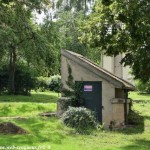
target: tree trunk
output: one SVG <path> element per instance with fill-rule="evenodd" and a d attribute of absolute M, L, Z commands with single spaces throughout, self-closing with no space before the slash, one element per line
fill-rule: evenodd
<path fill-rule="evenodd" d="M 13 46 L 11 46 L 10 56 L 9 65 L 9 81 L 8 90 L 9 94 L 15 94 L 15 77 L 16 63 L 16 48 Z"/>
<path fill-rule="evenodd" d="M 86 0 L 85 1 L 85 13 L 86 11 Z"/>

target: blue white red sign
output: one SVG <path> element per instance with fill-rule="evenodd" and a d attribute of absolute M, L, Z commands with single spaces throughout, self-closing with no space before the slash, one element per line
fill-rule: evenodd
<path fill-rule="evenodd" d="M 93 91 L 93 86 L 91 85 L 84 85 L 84 91 Z"/>

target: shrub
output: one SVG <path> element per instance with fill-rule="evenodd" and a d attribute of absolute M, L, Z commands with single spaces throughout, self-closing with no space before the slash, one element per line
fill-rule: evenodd
<path fill-rule="evenodd" d="M 33 78 L 31 73 L 29 69 L 26 66 L 22 65 L 18 65 L 16 66 L 15 79 L 15 93 L 13 94 L 18 94 L 29 95 L 32 88 L 33 90 L 36 86 L 36 82 L 35 78 Z M 0 69 L 0 91 L 2 95 L 2 93 L 6 93 L 8 92 L 9 76 L 9 71 L 7 66 L 6 65 L 4 66 Z"/>
<path fill-rule="evenodd" d="M 2 66 L 2 68 L 0 70 L 0 92 L 1 94 L 7 91 L 8 89 L 8 84 L 9 72 L 7 67 L 6 66 Z"/>
<path fill-rule="evenodd" d="M 150 95 L 150 81 L 149 81 L 145 83 L 143 83 L 143 82 L 138 80 L 137 82 L 136 80 L 136 86 L 137 90 L 141 93 L 149 93 Z"/>
<path fill-rule="evenodd" d="M 69 90 L 64 88 L 62 88 L 62 91 L 65 97 L 70 97 L 71 99 L 71 106 L 75 107 L 84 106 L 84 103 L 85 99 L 83 97 L 83 93 L 82 89 L 83 87 L 83 83 L 81 82 L 75 82 L 74 84 L 73 82 Z"/>
<path fill-rule="evenodd" d="M 68 75 L 67 79 L 66 84 L 69 88 L 63 87 L 62 85 L 62 91 L 61 89 L 62 94 L 66 97 L 70 97 L 71 99 L 71 106 L 75 107 L 84 106 L 84 101 L 85 101 L 83 97 L 83 89 L 82 91 L 83 87 L 83 83 L 82 82 L 74 81 L 74 79 L 72 75 L 72 70 L 70 65 L 68 63 Z"/>
<path fill-rule="evenodd" d="M 47 77 L 42 77 L 42 76 L 37 78 L 37 89 L 38 89 L 43 92 L 46 90 L 55 91 L 56 92 L 60 92 L 61 84 L 61 76 L 59 75 L 53 75 L 55 76 Z"/>
<path fill-rule="evenodd" d="M 73 128 L 79 133 L 83 134 L 88 133 L 97 128 L 97 121 L 95 117 L 94 112 L 93 112 L 86 108 L 82 107 L 69 107 L 68 109 L 63 115 L 62 120 L 63 118 L 63 123 L 67 126 Z"/>
<path fill-rule="evenodd" d="M 61 76 L 59 75 L 54 75 L 53 77 L 52 75 L 49 81 L 47 81 L 48 86 L 51 91 L 54 91 L 59 93 L 61 88 Z"/>
<path fill-rule="evenodd" d="M 29 95 L 31 91 L 31 90 L 36 88 L 36 80 L 33 76 L 32 78 L 32 74 L 29 69 L 25 66 L 18 66 L 16 70 L 15 79 L 15 94 Z"/>
<path fill-rule="evenodd" d="M 48 85 L 47 80 L 50 78 L 46 77 L 41 77 L 43 76 L 37 78 L 37 90 L 38 88 L 41 92 L 45 92 L 43 91 L 48 90 Z"/>
<path fill-rule="evenodd" d="M 144 118 L 139 112 L 134 110 L 130 110 L 128 116 L 128 123 L 131 125 L 143 125 L 144 123 Z"/>

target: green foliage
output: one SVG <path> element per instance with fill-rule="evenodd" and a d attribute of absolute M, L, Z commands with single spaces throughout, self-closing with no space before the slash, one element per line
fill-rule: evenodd
<path fill-rule="evenodd" d="M 89 43 L 93 47 L 97 47 L 107 55 L 116 55 L 124 52 L 125 56 L 122 60 L 123 65 L 128 65 L 132 67 L 132 71 L 135 76 L 135 79 L 139 79 L 145 82 L 149 81 L 150 77 L 150 67 L 149 63 L 150 53 L 150 33 L 147 31 L 150 31 L 150 5 L 149 0 L 140 1 L 138 0 L 131 1 L 117 0 L 111 1 L 113 0 L 98 0 L 95 5 L 91 14 L 87 16 L 87 18 L 82 23 L 80 31 L 82 35 L 80 39 L 83 43 Z"/>
<path fill-rule="evenodd" d="M 74 84 L 74 79 L 72 75 L 72 70 L 70 65 L 69 64 L 67 65 L 68 69 L 68 80 L 66 81 L 66 85 L 67 84 L 69 88 L 73 88 Z"/>
<path fill-rule="evenodd" d="M 15 77 L 15 94 L 29 95 L 31 91 L 32 90 L 36 88 L 36 80 L 32 75 L 30 71 L 27 67 L 23 66 L 18 66 L 16 70 Z"/>
<path fill-rule="evenodd" d="M 36 88 L 36 82 L 35 78 L 33 78 L 30 71 L 26 66 L 20 65 L 20 66 L 18 65 L 16 70 L 15 77 L 15 85 L 14 83 L 15 87 L 15 93 L 13 94 L 18 94 L 29 95 L 31 90 Z M 6 65 L 4 66 L 0 69 L 0 91 L 2 95 L 2 93 L 6 93 L 8 92 L 9 80 L 9 70 L 7 66 Z"/>
<path fill-rule="evenodd" d="M 84 99 L 82 95 L 83 95 L 83 90 L 82 92 L 83 87 L 83 83 L 81 82 L 76 82 L 74 83 L 73 92 L 71 96 L 72 104 L 72 106 L 78 107 L 80 106 L 84 106 Z"/>
<path fill-rule="evenodd" d="M 132 110 L 131 109 L 128 115 L 128 124 L 131 125 L 143 125 L 144 121 L 144 118 L 138 111 Z"/>
<path fill-rule="evenodd" d="M 80 21 L 84 19 L 84 17 L 83 12 L 71 12 L 65 11 L 58 14 L 58 21 L 57 19 L 58 27 L 59 27 L 58 30 L 59 30 L 61 34 L 60 36 L 62 44 L 62 47 L 65 49 L 71 50 L 72 51 L 77 52 L 81 54 L 85 54 L 85 53 L 87 46 L 84 45 L 80 43 L 80 40 L 79 42 L 78 38 L 81 34 L 78 30 L 78 26 Z"/>
<path fill-rule="evenodd" d="M 112 3 L 111 0 L 102 0 L 102 4 L 106 6 L 108 6 Z"/>
<path fill-rule="evenodd" d="M 59 93 L 61 88 L 61 76 L 59 75 L 53 75 L 55 76 L 48 77 L 44 77 L 42 76 L 37 78 L 37 89 L 42 92 L 46 91 L 47 90 L 54 91 Z"/>
<path fill-rule="evenodd" d="M 79 11 L 84 10 L 86 13 L 90 8 L 91 10 L 92 5 L 94 1 L 95 0 L 66 0 L 68 1 L 62 0 L 58 0 L 56 4 L 57 9 L 58 8 L 61 8 L 66 11 L 72 11 L 70 10 L 75 11 Z"/>
<path fill-rule="evenodd" d="M 96 129 L 97 125 L 97 122 L 93 112 L 87 109 L 88 108 L 78 107 L 69 107 L 67 111 L 64 114 L 62 120 L 63 118 L 63 123 L 67 126 L 73 128 L 79 133 L 83 134 L 87 133 L 91 130 Z"/>
<path fill-rule="evenodd" d="M 150 94 L 150 79 L 149 81 L 145 83 L 139 80 L 137 81 L 136 82 L 136 87 L 138 91 L 138 92 L 142 93 L 146 93 Z"/>
<path fill-rule="evenodd" d="M 42 92 L 46 91 L 48 88 L 48 82 L 47 82 L 49 79 L 49 77 L 45 77 L 41 76 L 42 77 L 37 77 L 37 85 L 36 85 L 38 90 Z"/>
<path fill-rule="evenodd" d="M 51 91 L 56 91 L 54 92 L 60 93 L 61 87 L 61 76 L 59 75 L 53 75 L 55 76 L 51 76 L 48 86 Z"/>
<path fill-rule="evenodd" d="M 76 107 L 83 106 L 84 104 L 84 98 L 82 96 L 83 91 L 82 90 L 83 85 L 82 82 L 75 82 L 73 77 L 72 74 L 72 70 L 70 65 L 68 63 L 68 78 L 66 82 L 66 83 L 69 88 L 70 89 L 66 89 L 62 88 L 62 90 L 63 94 L 67 97 L 70 97 L 71 99 L 70 105 Z"/>
<path fill-rule="evenodd" d="M 55 63 L 58 57 L 58 52 L 57 51 L 56 44 L 54 44 L 54 41 L 50 41 L 50 38 L 53 39 L 54 35 L 50 34 L 50 36 L 51 37 L 48 36 L 50 32 L 51 27 L 47 26 L 45 21 L 43 26 L 43 28 L 35 22 L 33 12 L 39 13 L 38 12 L 46 9 L 48 5 L 47 0 L 41 1 L 35 1 L 31 0 L 27 1 L 21 1 L 18 0 L 14 1 L 8 1 L 8 3 L 0 2 L 0 8 L 1 6 L 0 15 L 0 19 L 1 17 L 0 24 L 1 28 L 0 29 L 0 42 L 1 52 L 0 56 L 1 60 L 5 59 L 7 63 L 10 67 L 9 68 L 9 92 L 13 94 L 15 93 L 14 85 L 14 81 L 16 65 L 18 63 L 27 63 L 29 68 L 35 68 L 41 73 L 45 73 L 45 72 L 50 75 L 56 73 L 58 73 L 58 64 L 57 62 L 55 66 Z M 54 30 L 52 27 L 52 31 Z"/>
<path fill-rule="evenodd" d="M 56 23 L 58 24 L 58 30 L 60 35 L 61 47 L 64 49 L 66 49 L 80 54 L 90 59 L 99 64 L 100 60 L 100 54 L 99 49 L 95 48 L 90 48 L 88 44 L 84 43 L 84 44 L 80 42 L 79 38 L 82 34 L 83 33 L 79 31 L 80 25 L 85 19 L 85 15 L 83 11 L 71 12 L 73 11 L 62 11 L 64 12 L 59 12 L 57 15 L 58 19 Z"/>
<path fill-rule="evenodd" d="M 62 42 L 60 36 L 60 32 L 57 31 L 59 30 L 57 22 L 52 21 L 51 17 L 47 15 L 43 21 L 43 24 L 40 25 L 41 31 L 41 32 L 44 36 L 49 44 L 50 48 L 49 51 L 50 52 L 43 57 L 46 57 L 46 61 L 48 65 L 45 66 L 45 68 L 48 74 L 48 76 L 56 74 L 59 74 L 60 70 L 60 51 L 62 47 Z M 50 67 L 47 67 L 48 66 Z"/>
<path fill-rule="evenodd" d="M 6 66 L 2 66 L 2 68 L 0 68 L 0 94 L 7 92 L 8 87 L 8 83 L 9 73 L 8 68 Z"/>

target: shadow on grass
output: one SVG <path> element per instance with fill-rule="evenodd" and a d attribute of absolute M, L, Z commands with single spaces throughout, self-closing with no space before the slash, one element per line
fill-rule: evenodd
<path fill-rule="evenodd" d="M 144 125 L 138 125 L 134 126 L 128 125 L 125 129 L 121 130 L 118 131 L 118 132 L 129 135 L 135 134 L 139 134 L 144 132 Z"/>
<path fill-rule="evenodd" d="M 142 92 L 139 92 L 136 94 L 146 96 L 150 96 L 150 94 Z"/>
<path fill-rule="evenodd" d="M 56 103 L 56 102 L 58 98 L 58 94 L 57 93 L 49 92 L 45 93 L 39 92 L 41 93 L 35 93 L 31 94 L 31 96 L 15 95 L 6 95 L 0 96 L 0 102 L 31 102 L 35 103 L 33 102 L 38 103 Z"/>
<path fill-rule="evenodd" d="M 133 100 L 134 103 L 142 103 L 140 104 L 150 103 L 150 100 Z"/>
<path fill-rule="evenodd" d="M 150 116 L 145 115 L 144 118 L 145 119 L 150 121 Z"/>
<path fill-rule="evenodd" d="M 128 150 L 126 149 L 135 150 L 149 150 L 150 148 L 150 140 L 142 139 L 141 140 L 137 140 L 133 141 L 133 143 L 134 144 L 123 147 L 120 148 L 123 150 Z"/>
<path fill-rule="evenodd" d="M 46 119 L 34 118 L 30 118 L 28 119 L 19 121 L 15 121 L 15 123 L 30 132 L 28 133 L 30 134 L 22 135 L 10 135 L 12 134 L 6 135 L 0 134 L 0 145 L 8 146 L 13 145 L 17 146 L 20 145 L 26 146 L 30 145 L 43 145 L 48 142 L 50 145 L 53 144 L 62 144 L 62 140 L 66 137 L 61 130 L 57 129 L 58 121 L 56 118 Z"/>
<path fill-rule="evenodd" d="M 144 131 L 144 123 L 145 117 L 140 114 L 139 112 L 135 111 L 132 110 L 132 112 L 131 110 L 128 116 L 128 126 L 127 124 L 126 128 L 123 129 L 118 131 L 119 132 L 130 135 L 132 134 L 136 134 L 143 133 Z"/>

